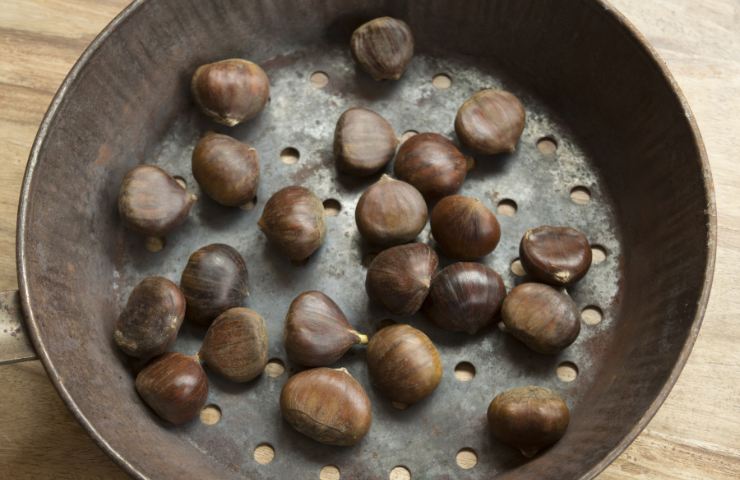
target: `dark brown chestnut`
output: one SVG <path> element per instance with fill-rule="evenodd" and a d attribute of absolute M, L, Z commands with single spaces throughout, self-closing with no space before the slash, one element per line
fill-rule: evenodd
<path fill-rule="evenodd" d="M 340 116 L 335 129 L 333 148 L 338 171 L 356 176 L 366 176 L 371 175 L 382 169 L 394 156 L 398 142 L 395 132 L 387 120 L 375 112 L 365 108 L 355 107 L 347 110 Z"/>
<path fill-rule="evenodd" d="M 534 351 L 545 354 L 556 354 L 574 342 L 580 331 L 580 316 L 578 308 L 570 297 L 547 285 L 536 283 L 524 283 L 513 288 L 503 302 L 502 311 L 502 318 L 507 331 Z"/>
<path fill-rule="evenodd" d="M 201 360 L 212 370 L 227 379 L 236 382 L 247 382 L 259 376 L 266 366 L 268 359 L 268 336 L 264 320 L 257 312 L 248 308 L 236 307 L 227 310 L 218 316 L 210 326 L 205 337 L 199 353 Z"/>
<path fill-rule="evenodd" d="M 365 285 L 367 292 L 371 299 L 381 304 L 390 312 L 397 315 L 412 315 L 420 309 L 429 291 L 430 283 L 438 265 L 438 257 L 432 248 L 420 242 L 392 247 L 382 252 L 375 257 L 368 268 Z"/>
<path fill-rule="evenodd" d="M 405 324 L 395 324 L 381 329 L 369 341 L 366 357 L 371 380 L 377 389 L 392 401 L 408 405 L 415 403 L 431 394 L 439 384 L 442 374 L 442 365 L 440 355 L 429 337 L 419 330 Z"/>
<path fill-rule="evenodd" d="M 527 386 L 508 390 L 496 396 L 488 407 L 487 416 L 489 427 L 494 435 L 503 442 L 519 449 L 525 457 L 533 457 L 539 451 L 555 443 L 564 435 L 569 423 L 570 417 L 569 410 L 565 401 L 555 392 L 546 388 L 534 386 Z"/>
<path fill-rule="evenodd" d="M 175 352 L 170 352 L 156 358 L 137 374 L 135 384 L 136 390 L 148 406 L 161 418 L 175 425 L 180 425 L 186 423 L 197 416 L 206 402 L 208 395 L 208 383 L 206 375 L 198 361 L 193 357 Z"/>
<path fill-rule="evenodd" d="M 413 241 L 424 228 L 428 218 L 428 209 L 423 197 L 415 188 L 407 183 L 392 178 L 384 174 L 381 179 L 369 187 L 361 196 L 356 207 L 355 214 L 356 223 L 359 231 L 363 238 L 371 243 L 384 246 L 396 245 Z"/>
<path fill-rule="evenodd" d="M 120 189 L 118 199 L 118 209 L 122 219 L 128 228 L 144 235 L 156 237 L 164 236 L 186 220 L 196 197 L 190 193 L 165 171 L 158 167 L 151 165 L 138 165 L 132 169 L 124 176 Z"/>
<path fill-rule="evenodd" d="M 194 177 L 206 194 L 220 204 L 227 206 L 240 206 L 246 204 L 256 196 L 260 173 L 259 156 L 256 149 L 229 136 L 215 133 L 207 133 L 198 143 L 193 151 L 191 164 Z"/>
<path fill-rule="evenodd" d="M 147 359 L 164 353 L 173 345 L 178 333 L 184 317 L 186 304 L 184 296 L 175 284 L 166 278 L 155 276 L 146 278 L 136 285 L 129 296 L 126 306 L 118 317 L 113 335 L 114 340 L 120 349 L 128 355 L 138 358 Z"/>
<path fill-rule="evenodd" d="M 475 152 L 488 155 L 514 151 L 523 131 L 525 123 L 525 111 L 520 101 L 512 94 L 503 90 L 487 89 L 478 92 L 464 102 L 458 111 L 455 121 L 455 130 L 460 141 Z"/>
<path fill-rule="evenodd" d="M 541 282 L 557 286 L 565 286 L 570 285 L 581 279 L 589 270 L 592 258 L 592 254 L 588 238 L 581 232 L 573 228 L 556 226 L 542 226 L 529 230 L 525 233 L 520 243 L 520 260 L 526 272 L 533 278 Z"/>
<path fill-rule="evenodd" d="M 260 66 L 252 62 L 241 59 L 229 59 L 203 65 L 197 69 L 192 78 L 191 87 L 194 98 L 203 113 L 220 123 L 229 126 L 234 126 L 254 117 L 262 111 L 268 101 L 270 91 L 269 80 L 266 74 Z"/>
<path fill-rule="evenodd" d="M 304 366 L 314 367 L 331 365 L 338 360 L 355 344 L 368 344 L 367 336 L 353 329 L 343 312 L 333 300 L 323 293 L 318 291 L 307 291 L 295 298 L 290 306 L 285 320 L 284 341 L 287 354 L 291 361 Z"/>
<path fill-rule="evenodd" d="M 499 224 L 494 214 L 478 199 L 459 195 L 453 195 L 444 198 L 437 203 L 432 212 L 431 219 L 431 228 L 434 239 L 446 255 L 453 258 L 463 260 L 472 260 L 485 256 L 494 250 L 499 242 L 501 233 Z"/>
<path fill-rule="evenodd" d="M 314 253 L 323 243 L 326 231 L 324 207 L 321 201 L 308 189 L 298 186 L 289 186 L 278 191 L 268 200 L 258 223 L 260 228 L 270 241 L 289 258 L 294 261 L 301 261 L 306 259 Z"/>
<path fill-rule="evenodd" d="M 353 32 L 351 39 L 351 50 L 354 58 L 359 65 L 376 80 L 398 80 L 404 73 L 413 55 L 414 47 L 414 40 L 411 30 L 407 24 L 401 20 L 389 17 L 380 17 L 363 24 Z"/>
<path fill-rule="evenodd" d="M 246 263 L 242 257 L 234 248 L 224 244 L 210 244 L 199 249 L 190 256 L 187 264 L 182 274 L 180 285 L 187 302 L 187 309 L 186 316 L 189 320 L 201 325 L 209 325 L 218 315 L 231 308 L 240 306 L 249 293 L 248 284 L 248 273 Z"/>
<path fill-rule="evenodd" d="M 420 133 L 406 140 L 399 149 L 394 164 L 394 173 L 399 179 L 409 183 L 419 190 L 425 198 L 432 200 L 456 193 L 461 188 L 467 173 L 467 159 L 450 140 L 436 133 Z"/>
<path fill-rule="evenodd" d="M 291 377 L 283 387 L 280 398 L 280 407 L 283 418 L 297 431 L 323 444 L 338 446 L 349 446 L 357 444 L 368 432 L 372 421 L 372 413 L 370 401 L 363 387 L 344 369 L 315 368 L 301 372 Z"/>
<path fill-rule="evenodd" d="M 506 293 L 505 287 L 502 279 L 498 273 L 484 265 L 477 263 L 460 262 L 449 265 L 438 273 L 433 279 L 429 293 L 423 308 L 426 316 L 439 327 L 447 330 L 474 334 L 485 327 L 494 323 L 499 312 Z"/>

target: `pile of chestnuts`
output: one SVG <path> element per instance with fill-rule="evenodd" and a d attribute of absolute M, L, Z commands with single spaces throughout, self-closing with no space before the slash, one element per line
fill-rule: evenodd
<path fill-rule="evenodd" d="M 376 179 L 359 197 L 355 210 L 356 227 L 363 241 L 381 250 L 367 267 L 365 286 L 369 300 L 393 315 L 405 317 L 421 313 L 433 327 L 464 335 L 501 335 L 493 326 L 502 321 L 507 333 L 538 354 L 553 355 L 573 344 L 580 332 L 580 314 L 573 300 L 562 290 L 585 276 L 592 261 L 589 241 L 581 231 L 565 226 L 541 226 L 527 230 L 520 242 L 520 260 L 529 278 L 507 293 L 502 276 L 484 263 L 502 237 L 501 225 L 483 200 L 459 194 L 473 161 L 466 153 L 493 155 L 515 151 L 525 126 L 525 107 L 511 92 L 486 88 L 469 97 L 460 107 L 453 125 L 460 145 L 435 132 L 415 134 L 400 145 L 393 125 L 379 113 L 360 106 L 349 108 L 338 118 L 332 144 L 338 174 Z M 236 248 L 218 243 L 203 246 L 189 256 L 178 283 L 160 276 L 143 278 L 133 289 L 113 328 L 113 341 L 124 354 L 148 363 L 136 374 L 135 387 L 141 398 L 161 419 L 177 426 L 198 415 L 208 399 L 208 372 L 235 383 L 257 380 L 266 366 L 269 344 L 267 320 L 244 304 L 250 293 L 247 262 Z M 427 334 L 405 323 L 394 323 L 369 336 L 356 328 L 336 301 L 317 289 L 300 293 L 286 308 L 282 341 L 289 360 L 300 371 L 286 380 L 278 400 L 285 422 L 306 437 L 331 446 L 357 445 L 370 430 L 373 416 L 370 396 L 348 370 L 331 368 L 352 348 L 362 349 L 373 390 L 398 408 L 409 408 L 433 395 L 443 378 L 443 358 Z M 567 403 L 557 392 L 537 386 L 522 386 L 497 394 L 486 413 L 491 434 L 530 457 L 559 440 L 565 433 L 570 419 Z M 200 111 L 214 121 L 229 127 L 254 119 L 268 104 L 271 85 L 267 74 L 258 64 L 242 59 L 226 59 L 198 67 L 191 79 L 192 96 Z M 186 221 L 197 198 L 174 176 L 154 165 L 137 165 L 122 178 L 117 205 L 124 226 L 146 237 L 161 238 Z M 257 149 L 226 134 L 208 132 L 194 146 L 191 162 L 192 173 L 203 193 L 226 208 L 254 204 L 259 189 L 260 163 Z M 321 248 L 327 236 L 324 206 L 315 193 L 301 185 L 288 185 L 269 196 L 257 224 L 271 245 L 298 267 Z M 351 54 L 360 68 L 377 81 L 398 81 L 411 63 L 415 46 L 411 28 L 402 20 L 382 16 L 357 27 L 350 39 Z M 205 329 L 203 342 L 195 356 L 171 351 L 184 320 Z M 422 243 L 417 239 L 429 221 L 433 241 Z"/>

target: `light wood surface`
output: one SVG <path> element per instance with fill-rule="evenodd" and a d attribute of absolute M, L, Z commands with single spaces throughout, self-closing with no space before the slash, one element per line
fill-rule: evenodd
<path fill-rule="evenodd" d="M 692 356 L 673 391 L 650 425 L 617 461 L 602 474 L 600 480 L 653 479 L 740 479 L 740 174 L 740 8 L 739 0 L 613 0 L 613 4 L 641 30 L 668 64 L 691 105 L 703 135 L 713 171 L 718 205 L 719 243 L 715 281 L 707 314 Z M 0 290 L 17 288 L 15 257 L 16 210 L 24 168 L 37 128 L 52 97 L 69 69 L 95 35 L 128 3 L 124 0 L 4 0 L 0 6 L 0 199 Z M 0 367 L 0 477 L 18 479 L 119 479 L 128 478 L 88 437 L 61 402 L 39 362 Z"/>

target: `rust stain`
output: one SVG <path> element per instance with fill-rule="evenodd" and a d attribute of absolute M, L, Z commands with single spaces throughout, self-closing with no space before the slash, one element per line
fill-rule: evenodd
<path fill-rule="evenodd" d="M 99 148 L 97 157 L 94 163 L 97 166 L 104 166 L 108 163 L 112 156 L 112 150 L 107 143 L 103 143 Z"/>

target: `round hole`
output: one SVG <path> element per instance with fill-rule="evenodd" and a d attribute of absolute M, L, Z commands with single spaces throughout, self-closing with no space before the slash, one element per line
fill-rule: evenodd
<path fill-rule="evenodd" d="M 256 205 L 257 201 L 257 197 L 255 196 L 254 198 L 243 205 L 238 208 L 240 208 L 245 211 L 250 211 L 254 209 Z"/>
<path fill-rule="evenodd" d="M 497 214 L 504 216 L 511 217 L 515 216 L 517 212 L 517 205 L 515 201 L 510 199 L 504 199 L 497 203 Z"/>
<path fill-rule="evenodd" d="M 335 199 L 331 198 L 323 202 L 324 209 L 327 216 L 337 216 L 341 210 L 341 205 L 339 201 Z"/>
<path fill-rule="evenodd" d="M 411 480 L 411 474 L 410 470 L 403 466 L 395 466 L 391 471 L 389 476 L 389 480 Z"/>
<path fill-rule="evenodd" d="M 584 323 L 591 326 L 599 324 L 603 318 L 603 314 L 600 308 L 593 306 L 587 306 L 582 310 L 581 315 L 582 319 Z"/>
<path fill-rule="evenodd" d="M 286 147 L 280 152 L 281 161 L 286 164 L 290 165 L 294 164 L 298 162 L 300 158 L 300 153 L 296 148 L 292 147 Z"/>
<path fill-rule="evenodd" d="M 434 76 L 432 80 L 432 85 L 438 89 L 447 89 L 451 87 L 452 81 L 451 77 L 447 74 L 442 73 Z"/>
<path fill-rule="evenodd" d="M 537 141 L 537 147 L 540 152 L 545 155 L 553 155 L 557 150 L 558 146 L 557 141 L 553 138 L 548 136 L 541 138 Z"/>
<path fill-rule="evenodd" d="M 255 461 L 261 465 L 265 465 L 271 463 L 274 459 L 275 455 L 275 451 L 273 447 L 266 443 L 264 443 L 257 446 L 254 451 L 253 456 Z"/>
<path fill-rule="evenodd" d="M 221 409 L 216 405 L 211 404 L 206 406 L 201 410 L 200 415 L 200 419 L 203 424 L 211 426 L 216 424 L 220 421 L 222 414 Z"/>
<path fill-rule="evenodd" d="M 336 466 L 332 465 L 327 465 L 322 468 L 320 472 L 319 479 L 322 480 L 340 480 L 341 476 L 340 475 L 340 470 Z"/>
<path fill-rule="evenodd" d="M 181 176 L 173 176 L 174 180 L 184 189 L 188 188 L 187 187 L 187 183 L 185 179 Z"/>
<path fill-rule="evenodd" d="M 465 361 L 457 364 L 455 368 L 454 372 L 456 379 L 462 382 L 469 382 L 474 378 L 476 374 L 476 370 L 473 364 Z"/>
<path fill-rule="evenodd" d="M 571 200 L 575 203 L 580 205 L 584 205 L 590 202 L 591 196 L 589 189 L 583 186 L 576 186 L 571 190 L 570 195 Z"/>
<path fill-rule="evenodd" d="M 408 130 L 404 132 L 403 133 L 400 138 L 400 143 L 403 143 L 413 136 L 418 134 L 419 132 L 415 130 Z"/>
<path fill-rule="evenodd" d="M 523 267 L 521 261 L 517 258 L 512 262 L 510 267 L 513 274 L 517 276 L 522 277 L 526 275 L 526 272 Z"/>
<path fill-rule="evenodd" d="M 599 245 L 593 245 L 591 249 L 592 253 L 592 265 L 597 265 L 605 261 L 607 256 L 607 253 L 605 248 Z"/>
<path fill-rule="evenodd" d="M 570 362 L 564 362 L 557 366 L 556 373 L 559 379 L 564 382 L 568 383 L 573 382 L 577 378 L 578 374 L 578 368 L 574 363 Z"/>
<path fill-rule="evenodd" d="M 274 358 L 269 360 L 265 367 L 265 373 L 270 377 L 275 378 L 281 376 L 285 371 L 285 367 L 283 361 L 277 358 Z"/>
<path fill-rule="evenodd" d="M 467 448 L 463 448 L 457 453 L 456 458 L 456 462 L 459 467 L 463 469 L 472 469 L 477 465 L 478 461 L 478 457 L 476 453 L 473 449 Z"/>
<path fill-rule="evenodd" d="M 145 247 L 149 252 L 156 253 L 160 251 L 164 248 L 166 243 L 165 238 L 161 237 L 147 237 L 145 240 Z"/>
<path fill-rule="evenodd" d="M 329 81 L 329 77 L 326 73 L 321 71 L 318 71 L 311 74 L 310 79 L 311 86 L 317 89 L 322 89 L 327 85 Z"/>

